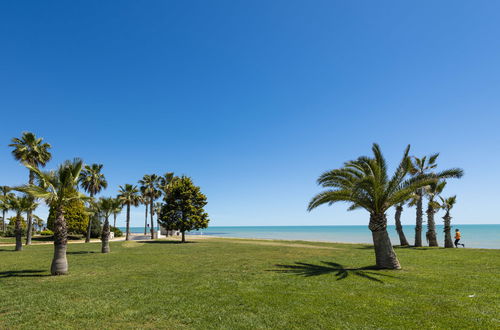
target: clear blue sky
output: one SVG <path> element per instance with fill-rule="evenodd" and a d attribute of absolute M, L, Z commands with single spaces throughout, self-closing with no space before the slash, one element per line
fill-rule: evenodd
<path fill-rule="evenodd" d="M 498 174 L 500 135 L 500 3 L 496 1 L 171 1 L 2 1 L 0 5 L 0 184 L 17 185 L 27 181 L 27 171 L 10 156 L 9 140 L 25 131 L 32 131 L 53 145 L 53 159 L 46 168 L 55 168 L 61 161 L 79 156 L 89 163 L 102 163 L 110 185 L 103 195 L 115 195 L 119 184 L 134 183 L 145 174 L 172 171 L 191 176 L 207 195 L 212 225 L 308 225 L 367 224 L 368 215 L 364 211 L 346 212 L 344 204 L 305 212 L 309 199 L 320 190 L 314 182 L 322 171 L 340 166 L 345 161 L 370 152 L 371 143 L 378 142 L 393 165 L 409 142 L 416 156 L 440 151 L 440 167 L 464 167 L 465 178 L 450 183 L 444 195 L 459 195 L 454 217 L 455 223 L 500 223 L 497 206 L 500 199 Z M 142 225 L 143 208 L 134 210 L 132 225 Z M 413 223 L 413 209 L 404 211 L 404 223 Z"/>

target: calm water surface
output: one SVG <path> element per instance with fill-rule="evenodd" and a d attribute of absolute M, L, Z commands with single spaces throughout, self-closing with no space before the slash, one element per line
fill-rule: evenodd
<path fill-rule="evenodd" d="M 324 241 L 335 242 L 358 243 L 372 243 L 371 234 L 367 226 L 250 226 L 232 227 L 234 226 L 221 227 L 214 226 L 189 234 L 202 235 L 207 235 L 223 237 L 250 238 L 297 240 Z M 455 225 L 452 230 L 459 228 L 462 234 L 462 238 L 461 242 L 465 243 L 466 247 L 477 248 L 487 248 L 500 249 L 500 225 Z M 405 234 L 411 245 L 414 239 L 414 226 L 408 225 L 403 227 Z M 393 244 L 399 244 L 399 240 L 394 226 L 388 226 L 388 230 Z M 437 224 L 438 240 L 442 247 L 444 241 L 443 226 Z M 144 227 L 132 227 L 131 232 L 136 233 L 140 233 L 144 231 Z M 425 226 L 423 237 L 425 241 Z"/>

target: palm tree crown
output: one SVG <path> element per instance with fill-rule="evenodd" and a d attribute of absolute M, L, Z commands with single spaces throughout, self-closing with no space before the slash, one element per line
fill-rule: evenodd
<path fill-rule="evenodd" d="M 123 186 L 119 186 L 119 191 L 118 198 L 121 202 L 123 206 L 124 205 L 138 206 L 140 202 L 140 197 L 138 194 L 139 191 L 136 185 L 126 184 Z"/>
<path fill-rule="evenodd" d="M 447 198 L 439 197 L 441 201 L 440 207 L 444 209 L 447 213 L 449 213 L 456 203 L 456 195 Z"/>
<path fill-rule="evenodd" d="M 91 165 L 85 165 L 84 169 L 82 170 L 80 179 L 79 181 L 82 188 L 92 196 L 96 195 L 98 193 L 103 189 L 107 188 L 107 182 L 104 176 L 101 172 L 103 165 L 101 164 L 93 164 Z"/>
<path fill-rule="evenodd" d="M 435 181 L 434 177 L 427 175 L 423 175 L 407 179 L 407 175 L 411 168 L 411 162 L 408 156 L 409 145 L 406 149 L 402 160 L 391 178 L 387 176 L 387 165 L 378 145 L 374 144 L 372 148 L 373 157 L 360 157 L 356 160 L 346 162 L 343 168 L 331 170 L 322 174 L 317 181 L 321 186 L 329 189 L 320 193 L 313 198 L 309 204 L 308 210 L 311 210 L 322 204 L 332 205 L 337 202 L 347 202 L 351 203 L 349 210 L 363 208 L 372 214 L 383 214 L 392 206 L 405 202 L 417 189 L 430 184 Z"/>
<path fill-rule="evenodd" d="M 49 151 L 51 145 L 47 143 L 43 143 L 43 138 L 37 138 L 33 133 L 29 132 L 23 132 L 21 138 L 13 138 L 12 143 L 8 145 L 14 148 L 12 151 L 14 158 L 19 161 L 33 167 L 45 166 L 47 162 L 51 159 L 51 154 Z"/>
<path fill-rule="evenodd" d="M 23 212 L 27 212 L 35 210 L 38 206 L 38 203 L 34 202 L 33 199 L 27 196 L 23 196 L 19 197 L 14 195 L 9 198 L 10 209 L 15 211 L 19 214 Z"/>
<path fill-rule="evenodd" d="M 82 169 L 83 163 L 81 159 L 76 158 L 72 161 L 66 161 L 59 167 L 57 171 L 42 171 L 35 167 L 28 165 L 27 167 L 37 175 L 38 185 L 28 184 L 16 189 L 34 197 L 43 199 L 49 206 L 56 207 L 64 205 L 68 202 L 75 199 L 87 199 L 86 196 L 77 191 L 77 186 L 79 181 L 79 177 Z"/>

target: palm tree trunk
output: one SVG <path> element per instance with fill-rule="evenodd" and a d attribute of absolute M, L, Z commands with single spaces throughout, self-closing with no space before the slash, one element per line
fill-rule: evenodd
<path fill-rule="evenodd" d="M 68 272 L 68 265 L 66 256 L 67 242 L 67 228 L 63 210 L 62 205 L 58 206 L 56 220 L 54 226 L 54 254 L 51 267 L 51 275 L 66 275 Z"/>
<path fill-rule="evenodd" d="M 32 243 L 32 212 L 30 209 L 27 213 L 27 222 L 26 245 L 31 245 Z M 29 184 L 33 184 L 34 180 L 34 174 L 30 169 L 29 174 Z"/>
<path fill-rule="evenodd" d="M 444 221 L 444 228 L 445 238 L 444 247 L 447 248 L 453 248 L 453 243 L 451 233 L 451 217 L 449 214 L 449 212 L 446 212 L 445 216 L 443 217 Z"/>
<path fill-rule="evenodd" d="M 391 269 L 401 269 L 399 261 L 393 248 L 386 228 L 387 224 L 386 214 L 371 214 L 370 217 L 369 229 L 372 231 L 372 236 L 375 250 L 376 258 L 376 264 L 378 268 Z"/>
<path fill-rule="evenodd" d="M 102 232 L 101 236 L 102 240 L 102 253 L 109 253 L 110 251 L 109 243 L 110 229 L 108 217 L 106 217 L 104 223 Z"/>
<path fill-rule="evenodd" d="M 87 230 L 85 243 L 89 243 L 90 241 L 91 235 L 92 221 L 94 220 L 94 216 L 93 214 L 89 217 L 89 221 Z M 90 196 L 92 200 L 94 194 L 92 193 L 90 193 Z"/>
<path fill-rule="evenodd" d="M 182 238 L 181 242 L 184 243 L 186 242 L 185 237 L 185 231 L 184 230 L 180 233 L 182 233 Z"/>
<path fill-rule="evenodd" d="M 23 250 L 22 239 L 21 217 L 21 214 L 22 213 L 18 212 L 16 217 L 15 226 L 16 244 L 15 251 L 21 251 Z"/>
<path fill-rule="evenodd" d="M 127 204 L 127 208 L 126 225 L 126 241 L 129 241 L 130 239 L 130 204 Z"/>
<path fill-rule="evenodd" d="M 426 236 L 428 243 L 430 247 L 435 247 L 439 246 L 437 240 L 436 234 L 434 217 L 435 211 L 433 207 L 429 205 L 427 211 L 427 219 L 428 219 Z"/>
<path fill-rule="evenodd" d="M 147 233 L 147 223 L 148 207 L 148 203 L 146 203 L 145 206 L 145 220 L 144 231 L 144 235 L 148 234 Z"/>
<path fill-rule="evenodd" d="M 401 223 L 401 216 L 403 209 L 403 207 L 398 205 L 396 208 L 395 219 L 396 230 L 398 234 L 401 246 L 408 246 L 409 244 L 405 236 Z"/>
<path fill-rule="evenodd" d="M 116 221 L 117 215 L 118 214 L 114 213 L 114 222 L 113 227 L 117 228 L 116 227 Z"/>
<path fill-rule="evenodd" d="M 150 221 L 151 229 L 150 227 L 151 235 L 151 239 L 153 239 L 155 238 L 154 231 L 155 233 L 154 226 L 154 222 L 153 217 L 154 213 L 153 204 L 153 198 L 151 198 L 150 201 L 150 211 L 149 209 L 150 215 Z"/>
<path fill-rule="evenodd" d="M 422 245 L 422 234 L 423 212 L 423 205 L 422 201 L 423 193 L 422 189 L 418 189 L 420 190 L 417 190 L 418 199 L 416 209 L 416 216 L 415 237 L 415 242 L 414 246 L 417 247 L 421 247 Z"/>

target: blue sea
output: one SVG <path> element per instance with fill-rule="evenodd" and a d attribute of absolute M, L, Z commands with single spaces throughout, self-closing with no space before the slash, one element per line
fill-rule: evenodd
<path fill-rule="evenodd" d="M 195 235 L 206 235 L 222 237 L 270 239 L 295 240 L 320 241 L 354 243 L 372 243 L 371 233 L 367 226 L 223 226 L 213 226 L 202 230 L 189 233 Z M 454 225 L 452 231 L 458 227 L 462 234 L 462 243 L 471 248 L 477 248 L 500 249 L 500 225 L 475 225 L 467 224 L 465 225 Z M 414 226 L 408 225 L 403 227 L 406 236 L 411 245 L 414 240 Z M 399 244 L 399 239 L 395 230 L 395 226 L 391 225 L 388 228 L 392 243 L 395 245 Z M 444 244 L 443 225 L 437 225 L 438 239 L 441 246 Z M 144 233 L 144 227 L 131 227 L 131 232 L 136 233 Z M 425 226 L 423 232 L 424 245 L 425 243 Z"/>

